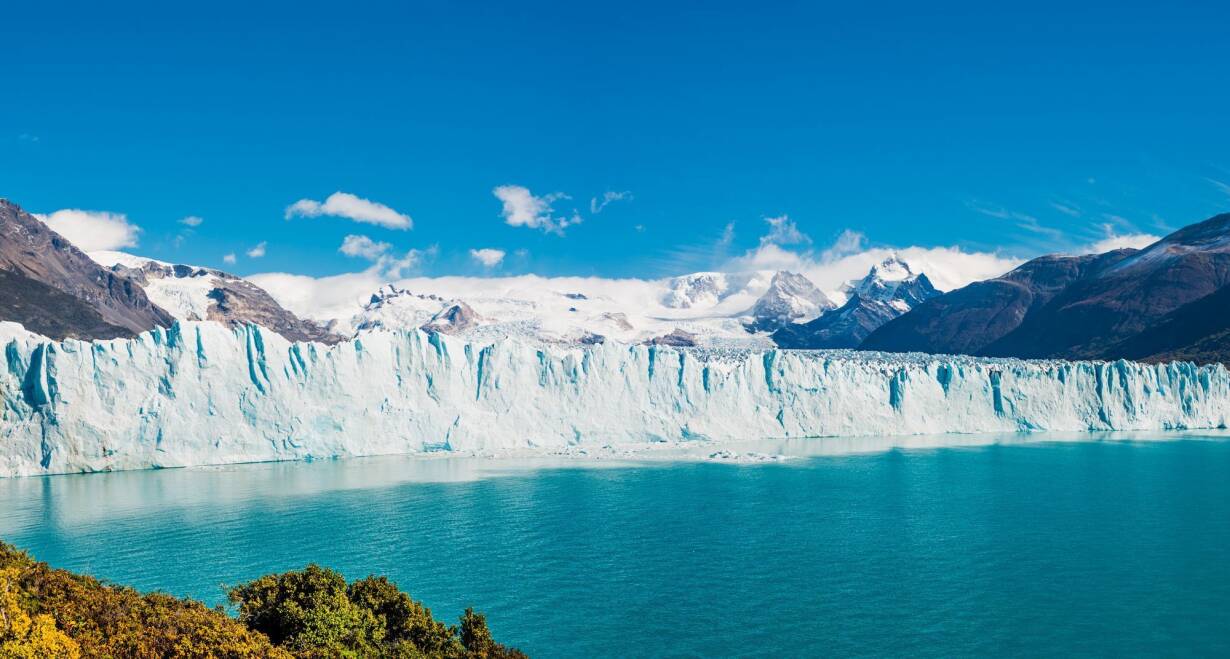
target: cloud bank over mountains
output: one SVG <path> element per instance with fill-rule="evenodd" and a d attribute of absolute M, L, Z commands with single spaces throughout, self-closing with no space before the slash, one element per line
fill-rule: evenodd
<path fill-rule="evenodd" d="M 411 264 L 401 268 L 388 268 L 387 244 L 375 242 L 364 236 L 347 236 L 340 251 L 372 261 L 372 265 L 363 271 L 320 277 L 278 272 L 255 274 L 247 278 L 271 293 L 279 302 L 297 314 L 324 320 L 349 317 L 358 311 L 376 289 L 387 283 L 418 293 L 470 299 L 490 297 L 497 291 L 530 299 L 540 296 L 536 289 L 550 295 L 582 290 L 648 308 L 658 305 L 671 277 L 651 278 L 545 277 L 531 274 L 501 277 L 471 276 L 401 277 Z M 829 245 L 820 249 L 786 216 L 766 218 L 767 229 L 756 247 L 717 265 L 715 271 L 736 275 L 784 270 L 804 275 L 834 299 L 843 300 L 842 286 L 851 280 L 863 278 L 873 266 L 894 255 L 910 264 L 913 271 L 926 273 L 938 289 L 946 291 L 1001 274 L 1022 263 L 1022 259 L 996 253 L 969 251 L 953 245 L 939 247 L 871 245 L 863 233 L 844 231 Z M 505 261 L 506 251 L 494 248 L 469 249 L 471 261 L 488 271 Z M 754 283 L 746 298 L 734 297 L 726 306 L 750 305 L 759 293 Z M 767 284 L 768 276 L 743 278 Z"/>

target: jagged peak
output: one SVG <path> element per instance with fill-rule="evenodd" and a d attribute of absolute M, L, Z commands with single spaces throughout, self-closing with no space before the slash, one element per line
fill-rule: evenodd
<path fill-rule="evenodd" d="M 893 253 L 878 264 L 872 266 L 868 274 L 864 279 L 877 278 L 884 281 L 898 281 L 908 279 L 916 275 L 908 263 L 902 259 L 895 253 Z"/>

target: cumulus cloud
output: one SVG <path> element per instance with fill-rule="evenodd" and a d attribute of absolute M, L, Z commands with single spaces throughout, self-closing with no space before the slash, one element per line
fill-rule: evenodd
<path fill-rule="evenodd" d="M 204 222 L 203 218 L 196 216 L 187 216 L 177 221 L 181 224 L 193 228 L 200 226 Z"/>
<path fill-rule="evenodd" d="M 411 249 L 399 256 L 391 253 L 392 245 L 386 242 L 375 241 L 365 235 L 346 235 L 338 251 L 350 257 L 362 258 L 372 262 L 370 272 L 376 276 L 392 279 L 402 277 L 406 272 L 414 269 L 421 265 L 425 258 L 433 257 L 439 250 L 434 246 L 425 250 Z"/>
<path fill-rule="evenodd" d="M 372 224 L 392 229 L 406 230 L 412 228 L 413 223 L 410 216 L 400 213 L 385 205 L 344 192 L 339 191 L 332 194 L 322 202 L 309 199 L 302 199 L 287 207 L 285 211 L 285 218 L 331 216 L 349 219 L 356 222 Z"/>
<path fill-rule="evenodd" d="M 266 255 L 267 241 L 262 241 L 247 251 L 246 255 L 251 258 L 260 258 Z"/>
<path fill-rule="evenodd" d="M 493 268 L 501 263 L 506 255 L 505 251 L 491 248 L 484 248 L 480 249 L 473 249 L 469 250 L 470 257 L 487 268 Z"/>
<path fill-rule="evenodd" d="M 370 260 L 375 260 L 389 251 L 393 245 L 386 242 L 378 242 L 365 235 L 352 235 L 346 235 L 338 251 L 348 256 L 364 258 Z"/>
<path fill-rule="evenodd" d="M 384 256 L 376 261 L 375 269 L 388 279 L 397 279 L 403 277 L 407 271 L 417 268 L 422 262 L 425 255 L 434 254 L 434 249 L 425 251 L 411 249 L 400 257 Z"/>
<path fill-rule="evenodd" d="M 83 251 L 118 250 L 137 246 L 140 227 L 129 222 L 125 214 L 100 211 L 92 211 L 76 209 L 62 209 L 47 215 L 35 214 L 35 216 L 74 245 Z"/>
<path fill-rule="evenodd" d="M 227 254 L 223 256 L 223 262 L 227 264 L 236 264 L 237 260 L 236 254 L 232 252 Z"/>
<path fill-rule="evenodd" d="M 591 198 L 590 205 L 590 212 L 596 215 L 600 213 L 609 205 L 614 202 L 630 200 L 633 198 L 631 191 L 605 191 L 601 197 L 597 197 Z"/>
<path fill-rule="evenodd" d="M 761 245 L 773 244 L 778 245 L 787 245 L 805 243 L 810 243 L 811 239 L 800 231 L 794 221 L 790 220 L 786 214 L 778 217 L 768 217 L 764 220 L 770 227 L 769 232 L 760 238 Z"/>
<path fill-rule="evenodd" d="M 522 226 L 534 229 L 540 229 L 547 233 L 563 234 L 565 228 L 582 222 L 581 216 L 574 211 L 571 216 L 564 215 L 556 216 L 552 206 L 554 202 L 570 197 L 561 193 L 554 193 L 543 196 L 536 196 L 526 187 L 515 185 L 503 185 L 493 188 L 493 195 L 502 202 L 501 215 L 509 226 Z"/>

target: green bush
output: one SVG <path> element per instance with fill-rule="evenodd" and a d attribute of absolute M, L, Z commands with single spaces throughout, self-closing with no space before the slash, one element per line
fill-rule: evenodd
<path fill-rule="evenodd" d="M 141 594 L 130 588 L 105 584 L 93 578 L 50 567 L 0 541 L 0 659 L 103 657 L 162 658 L 188 657 L 273 658 L 360 657 L 478 659 L 520 659 L 525 654 L 494 642 L 483 616 L 467 609 L 457 628 L 435 620 L 428 609 L 383 577 L 371 576 L 349 584 L 335 571 L 313 565 L 299 571 L 268 575 L 230 589 L 227 596 L 238 607 L 238 619 L 232 618 L 220 607 L 212 609 L 199 602 L 158 593 Z"/>

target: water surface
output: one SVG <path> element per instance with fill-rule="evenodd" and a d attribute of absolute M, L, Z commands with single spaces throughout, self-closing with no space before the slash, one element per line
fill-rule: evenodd
<path fill-rule="evenodd" d="M 1106 654 L 1230 654 L 1230 443 L 1221 438 L 1158 442 L 1108 441 L 897 450 L 867 455 L 821 456 L 762 466 L 683 462 L 591 464 L 390 458 L 0 480 L 0 537 L 56 565 L 134 586 L 222 602 L 222 585 L 318 561 L 352 577 L 384 573 L 450 621 L 468 605 L 487 612 L 496 637 L 536 656 L 790 656 L 830 654 L 1013 655 Z"/>

